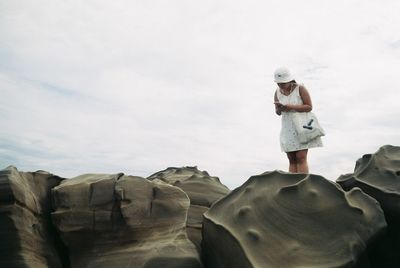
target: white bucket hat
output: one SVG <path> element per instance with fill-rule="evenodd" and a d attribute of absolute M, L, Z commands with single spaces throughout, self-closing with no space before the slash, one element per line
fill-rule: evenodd
<path fill-rule="evenodd" d="M 295 79 L 294 78 L 292 74 L 290 72 L 288 68 L 284 67 L 277 68 L 274 74 L 274 81 L 277 83 L 286 83 L 291 81 Z"/>

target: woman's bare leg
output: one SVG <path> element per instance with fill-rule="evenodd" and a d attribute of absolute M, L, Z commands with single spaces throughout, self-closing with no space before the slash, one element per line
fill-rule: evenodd
<path fill-rule="evenodd" d="M 298 170 L 298 164 L 296 158 L 296 152 L 287 152 L 287 156 L 289 160 L 289 172 L 293 173 L 297 173 L 298 172 L 297 168 Z"/>
<path fill-rule="evenodd" d="M 309 173 L 309 170 L 307 161 L 307 157 L 308 149 L 304 150 L 297 151 L 295 154 L 296 156 L 297 168 L 297 172 L 300 173 Z"/>

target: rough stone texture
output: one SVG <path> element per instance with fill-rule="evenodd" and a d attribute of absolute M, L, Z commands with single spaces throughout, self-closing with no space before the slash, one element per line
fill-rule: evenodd
<path fill-rule="evenodd" d="M 202 248 L 206 267 L 369 267 L 369 261 L 366 255 L 367 246 L 380 236 L 386 226 L 384 215 L 377 201 L 365 194 L 360 189 L 354 189 L 346 193 L 336 184 L 316 175 L 292 174 L 275 171 L 252 177 L 245 183 L 217 202 L 204 215 Z"/>
<path fill-rule="evenodd" d="M 205 171 L 198 170 L 197 167 L 185 167 L 181 168 L 171 167 L 156 173 L 147 178 L 150 180 L 158 179 L 180 188 L 189 196 L 190 201 L 190 205 L 187 222 L 187 230 L 189 238 L 196 246 L 200 253 L 202 236 L 201 234 L 203 218 L 203 214 L 208 210 L 211 205 L 219 199 L 227 195 L 230 191 L 226 186 L 221 183 L 218 177 L 211 176 Z"/>
<path fill-rule="evenodd" d="M 187 238 L 185 227 L 189 200 L 186 194 L 178 188 L 169 185 L 159 180 L 151 181 L 140 177 L 128 176 L 121 174 L 110 175 L 100 174 L 86 174 L 63 182 L 53 189 L 54 207 L 53 220 L 69 250 L 71 262 L 71 267 L 172 267 L 201 267 L 201 263 L 195 247 Z"/>
<path fill-rule="evenodd" d="M 344 190 L 349 191 L 355 187 L 359 187 L 366 193 L 376 199 L 380 204 L 385 214 L 388 225 L 387 235 L 385 237 L 376 248 L 374 263 L 374 267 L 400 267 L 400 257 L 399 253 L 400 245 L 400 232 L 399 228 L 400 224 L 400 147 L 388 145 L 382 147 L 374 154 L 364 154 L 356 163 L 354 173 L 342 175 L 338 178 L 337 182 L 342 186 Z"/>
<path fill-rule="evenodd" d="M 51 203 L 50 199 L 51 195 L 50 192 L 51 188 L 59 184 L 63 179 L 45 171 L 29 172 L 19 172 L 15 167 L 11 166 L 0 171 L 0 267 L 62 267 L 63 259 L 59 254 L 62 250 L 57 248 L 60 243 L 58 243 L 56 234 L 51 223 L 50 213 Z"/>

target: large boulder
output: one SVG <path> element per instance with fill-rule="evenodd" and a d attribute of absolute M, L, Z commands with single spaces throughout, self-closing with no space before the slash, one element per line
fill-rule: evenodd
<path fill-rule="evenodd" d="M 380 204 L 384 212 L 388 225 L 388 231 L 385 237 L 376 248 L 374 263 L 374 267 L 400 267 L 400 257 L 399 253 L 400 243 L 400 155 L 400 147 L 396 146 L 386 145 L 380 148 L 376 153 L 363 155 L 356 163 L 354 173 L 346 174 L 339 177 L 337 181 L 346 191 L 350 191 L 356 187 L 360 188 L 366 193 L 377 200 Z"/>
<path fill-rule="evenodd" d="M 205 266 L 210 267 L 326 267 L 368 267 L 369 261 L 366 256 L 367 247 L 377 239 L 385 229 L 386 225 L 384 215 L 377 201 L 364 193 L 358 188 L 345 193 L 338 185 L 317 175 L 295 174 L 274 171 L 251 177 L 248 181 L 214 204 L 204 215 L 202 248 L 204 256 Z"/>
<path fill-rule="evenodd" d="M 54 207 L 53 220 L 59 231 L 64 242 L 70 251 L 71 267 L 164 267 L 201 267 L 200 259 L 195 247 L 187 238 L 186 231 L 186 219 L 189 206 L 189 200 L 186 194 L 181 190 L 158 180 L 150 181 L 144 178 L 119 174 L 110 175 L 106 174 L 86 174 L 64 181 L 58 186 L 53 189 Z"/>
<path fill-rule="evenodd" d="M 178 187 L 184 191 L 188 196 L 190 200 L 190 207 L 188 212 L 187 227 L 188 236 L 198 249 L 200 251 L 202 225 L 203 219 L 203 215 L 215 201 L 227 195 L 230 191 L 226 186 L 221 183 L 218 177 L 211 176 L 205 171 L 198 170 L 197 167 L 184 167 L 182 168 L 170 167 L 165 170 L 156 173 L 147 178 L 153 180 L 157 179 Z"/>
<path fill-rule="evenodd" d="M 11 166 L 0 171 L 0 267 L 63 267 L 63 263 L 68 266 L 67 258 L 63 258 L 61 252 L 63 251 L 58 240 L 57 234 L 52 226 L 50 214 L 51 210 L 51 189 L 60 183 L 63 179 L 50 173 L 44 171 L 30 172 L 19 172 L 16 167 Z"/>

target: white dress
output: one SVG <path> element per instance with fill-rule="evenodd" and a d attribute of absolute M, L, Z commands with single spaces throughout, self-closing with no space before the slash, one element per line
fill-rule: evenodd
<path fill-rule="evenodd" d="M 296 111 L 290 111 L 288 112 L 282 112 L 281 117 L 282 126 L 280 134 L 280 140 L 281 150 L 284 152 L 290 152 L 302 150 L 310 148 L 321 147 L 323 146 L 321 138 L 319 137 L 313 140 L 308 143 L 301 143 L 297 137 L 297 133 L 293 121 L 293 115 Z M 291 104 L 295 105 L 299 105 L 303 104 L 303 102 L 299 92 L 299 85 L 297 85 L 295 89 L 287 96 L 281 93 L 279 87 L 277 90 L 277 97 L 279 102 L 284 105 Z"/>

